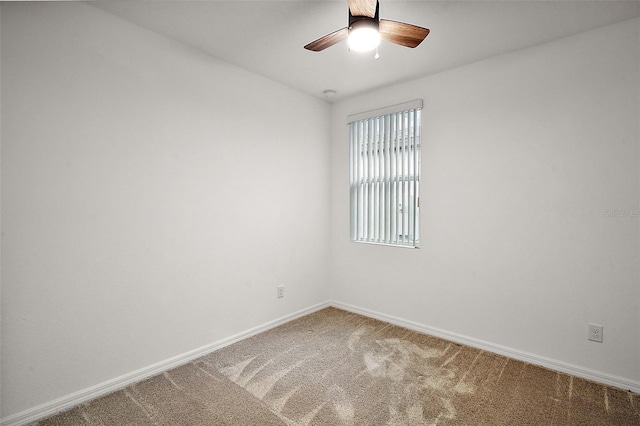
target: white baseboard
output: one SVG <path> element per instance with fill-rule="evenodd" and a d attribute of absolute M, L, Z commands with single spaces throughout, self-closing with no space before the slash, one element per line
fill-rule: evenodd
<path fill-rule="evenodd" d="M 607 385 L 634 392 L 640 394 L 640 382 L 596 371 L 511 348 L 427 326 L 418 323 L 343 303 L 332 301 L 329 305 L 334 307 L 380 320 L 429 335 L 501 355 L 553 370 Z"/>
<path fill-rule="evenodd" d="M 221 340 L 171 358 L 82 390 L 9 416 L 0 420 L 0 426 L 20 426 L 72 408 L 78 405 L 121 389 L 132 384 L 180 366 L 229 345 L 301 317 L 330 306 L 329 302 L 324 302 L 282 317 Z"/>
<path fill-rule="evenodd" d="M 635 392 L 640 394 L 640 382 L 634 381 L 581 367 L 465 336 L 426 326 L 422 324 L 339 302 L 333 301 L 318 304 L 282 317 L 221 340 L 99 384 L 26 410 L 7 417 L 0 420 L 0 426 L 20 426 L 69 409 L 98 397 L 103 396 L 150 377 L 180 366 L 231 344 L 330 306 L 384 321 L 409 329 L 519 360 L 596 382 Z"/>

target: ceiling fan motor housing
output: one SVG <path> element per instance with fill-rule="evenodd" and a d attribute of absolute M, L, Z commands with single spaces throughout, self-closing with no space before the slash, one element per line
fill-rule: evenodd
<path fill-rule="evenodd" d="M 348 27 L 350 32 L 356 29 L 364 27 L 368 27 L 373 28 L 377 31 L 379 30 L 379 2 L 376 6 L 376 11 L 374 17 L 362 16 L 353 16 L 349 8 L 349 23 Z"/>

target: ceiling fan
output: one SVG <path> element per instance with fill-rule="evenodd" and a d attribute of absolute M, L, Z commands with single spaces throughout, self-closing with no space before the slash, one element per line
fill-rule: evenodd
<path fill-rule="evenodd" d="M 350 50 L 365 52 L 377 48 L 381 38 L 396 44 L 411 48 L 417 47 L 429 34 L 430 30 L 410 24 L 383 19 L 379 19 L 379 0 L 347 0 L 349 8 L 349 26 L 324 36 L 308 44 L 303 48 L 313 51 L 321 51 L 342 41 L 347 39 Z"/>

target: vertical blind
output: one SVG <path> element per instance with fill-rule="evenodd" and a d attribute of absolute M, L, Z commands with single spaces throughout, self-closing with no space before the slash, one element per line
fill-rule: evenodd
<path fill-rule="evenodd" d="M 352 241 L 410 247 L 419 247 L 419 216 L 420 146 L 421 112 L 422 100 L 348 117 L 350 136 L 350 200 L 351 218 L 350 225 Z"/>

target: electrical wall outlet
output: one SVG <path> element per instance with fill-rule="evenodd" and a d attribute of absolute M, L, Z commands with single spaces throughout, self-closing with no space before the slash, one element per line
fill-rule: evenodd
<path fill-rule="evenodd" d="M 284 296 L 284 285 L 281 285 L 277 287 L 277 298 L 283 298 Z"/>
<path fill-rule="evenodd" d="M 603 325 L 588 324 L 588 340 L 589 340 L 601 343 L 603 342 Z"/>

